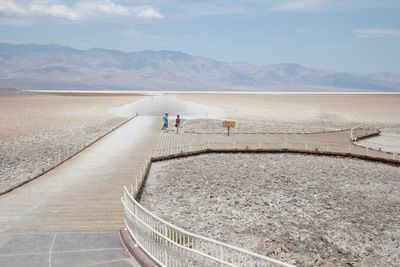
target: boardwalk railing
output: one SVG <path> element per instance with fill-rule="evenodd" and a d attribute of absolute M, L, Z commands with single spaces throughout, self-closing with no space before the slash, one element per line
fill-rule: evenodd
<path fill-rule="evenodd" d="M 396 154 L 384 153 L 356 146 L 352 144 L 316 142 L 304 143 L 287 142 L 279 143 L 253 142 L 218 142 L 206 141 L 177 146 L 175 142 L 170 142 L 155 150 L 152 158 L 148 156 L 138 177 L 135 178 L 134 183 L 130 188 L 124 187 L 124 193 L 121 199 L 125 210 L 125 223 L 129 233 L 143 251 L 156 263 L 161 266 L 247 266 L 251 267 L 262 266 L 294 266 L 289 264 L 217 241 L 191 233 L 169 223 L 153 214 L 140 205 L 134 198 L 139 192 L 149 168 L 151 160 L 159 160 L 166 159 L 176 156 L 199 152 L 238 151 L 248 150 L 252 152 L 263 151 L 281 151 L 313 153 L 336 155 L 350 155 L 376 159 L 399 164 L 400 157 Z"/>
<path fill-rule="evenodd" d="M 154 157 L 157 158 L 167 157 L 170 155 L 176 155 L 198 151 L 215 150 L 247 150 L 251 151 L 264 150 L 285 150 L 296 151 L 328 153 L 347 154 L 358 156 L 366 156 L 386 160 L 399 160 L 400 156 L 396 153 L 384 152 L 366 147 L 356 146 L 351 143 L 347 144 L 320 141 L 300 142 L 283 142 L 279 143 L 273 142 L 239 142 L 235 141 L 229 142 L 212 142 L 206 141 L 191 144 L 189 145 L 178 145 L 173 143 L 168 146 L 157 147 L 154 152 Z"/>
<path fill-rule="evenodd" d="M 153 214 L 140 205 L 133 197 L 125 186 L 122 201 L 125 212 L 125 223 L 129 232 L 143 251 L 156 263 L 161 266 L 213 266 L 217 267 L 222 266 L 241 266 L 258 267 L 265 266 L 279 266 L 292 267 L 293 265 L 286 263 L 264 256 L 227 244 L 194 234 L 184 230 L 169 223 Z"/>
<path fill-rule="evenodd" d="M 373 128 L 369 128 L 363 127 L 359 125 L 353 128 L 351 128 L 350 133 L 350 140 L 353 142 L 355 142 L 359 140 L 367 138 L 372 136 L 379 135 L 380 131 L 379 129 Z"/>
<path fill-rule="evenodd" d="M 3 188 L 5 189 L 0 188 L 0 195 L 9 191 L 16 187 L 21 185 L 41 175 L 54 168 L 75 155 L 89 146 L 94 142 L 98 140 L 98 138 L 94 138 L 94 139 L 87 142 L 75 145 L 71 147 L 65 146 L 58 152 L 54 155 L 43 162 L 37 163 L 39 162 L 30 163 L 22 168 L 17 173 L 12 176 L 11 181 L 17 181 L 18 184 L 9 188 Z"/>
<path fill-rule="evenodd" d="M 135 115 L 127 119 L 123 122 L 109 129 L 103 133 L 97 136 L 95 136 L 83 143 L 72 145 L 67 146 L 63 146 L 59 151 L 50 158 L 42 162 L 29 163 L 29 165 L 25 166 L 15 174 L 14 174 L 10 180 L 19 182 L 17 184 L 10 187 L 0 187 L 0 195 L 6 193 L 15 188 L 38 177 L 43 174 L 56 167 L 65 161 L 71 158 L 102 138 L 117 129 L 131 120 L 137 116 L 137 113 Z"/>

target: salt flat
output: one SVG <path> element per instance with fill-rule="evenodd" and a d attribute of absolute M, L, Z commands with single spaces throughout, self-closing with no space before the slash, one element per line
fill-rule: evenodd
<path fill-rule="evenodd" d="M 266 94 L 192 94 L 135 96 L 127 94 L 93 94 L 77 92 L 73 94 L 26 94 L 1 96 L 1 156 L 2 171 L 8 174 L 25 168 L 29 170 L 37 160 L 44 160 L 62 150 L 78 143 L 87 142 L 126 120 L 130 116 L 138 112 L 140 117 L 126 126 L 122 132 L 116 131 L 97 145 L 88 149 L 35 181 L 1 197 L 0 206 L 2 213 L 0 220 L 4 231 L 79 229 L 116 229 L 122 226 L 122 213 L 119 201 L 122 185 L 129 184 L 134 174 L 138 172 L 145 157 L 159 135 L 162 113 L 169 112 L 172 120 L 178 112 L 194 132 L 203 130 L 207 127 L 219 127 L 221 119 L 233 119 L 238 121 L 238 130 L 256 133 L 266 129 L 290 129 L 297 133 L 305 132 L 309 129 L 315 129 L 319 132 L 344 129 L 362 124 L 394 130 L 400 127 L 399 95 L 386 95 Z M 282 165 L 295 167 L 288 177 L 296 177 L 300 175 L 305 184 L 312 183 L 314 175 L 305 172 L 311 166 L 318 168 L 325 166 L 330 169 L 324 174 L 327 181 L 335 177 L 335 170 L 342 170 L 344 165 L 349 164 L 355 168 L 349 169 L 354 179 L 359 179 L 361 175 L 370 175 L 368 179 L 378 178 L 380 186 L 376 188 L 362 185 L 362 189 L 369 190 L 372 196 L 382 194 L 378 189 L 390 190 L 397 186 L 386 185 L 384 180 L 399 176 L 398 169 L 388 169 L 387 165 L 361 166 L 371 172 L 359 174 L 357 165 L 345 159 L 337 160 L 329 158 L 319 159 L 315 162 L 285 158 L 282 162 L 275 162 L 274 166 Z M 339 263 L 353 262 L 374 263 L 370 258 L 363 258 L 362 248 L 353 249 L 326 238 L 330 251 L 322 251 L 316 262 Z M 302 258 L 294 243 L 280 243 L 279 235 L 272 244 L 266 239 L 257 246 L 252 248 L 252 235 L 246 235 L 238 238 L 249 244 L 248 248 L 296 261 L 309 263 L 309 259 Z M 182 163 L 177 174 L 175 166 L 164 168 L 166 176 L 171 170 L 176 177 L 187 174 L 191 178 L 195 177 L 202 193 L 207 193 L 201 185 L 211 183 L 207 179 L 222 180 L 229 177 L 221 175 L 216 176 L 208 170 L 212 164 L 200 159 L 201 167 L 195 170 L 196 163 Z M 166 188 L 172 189 L 159 201 L 150 209 L 156 211 L 166 203 L 171 203 L 182 211 L 190 198 L 175 195 L 174 182 L 164 180 Z M 397 258 L 389 258 L 382 252 L 386 248 L 396 256 L 397 252 L 389 241 L 375 251 L 380 263 L 397 262 Z M 208 231 L 193 230 L 197 233 L 215 233 L 213 228 L 223 224 L 216 219 L 212 219 L 211 211 L 205 218 Z M 212 160 L 217 169 L 222 165 L 234 166 L 238 161 L 219 156 Z M 328 139 L 336 140 L 337 135 L 348 135 L 348 131 L 326 135 L 315 134 L 323 144 Z M 383 210 L 381 219 L 390 220 L 392 215 L 397 216 L 398 211 Z M 388 238 L 398 239 L 397 228 L 389 228 Z M 195 211 L 207 208 L 207 204 L 196 204 L 189 207 Z M 339 239 L 347 234 L 333 227 L 332 231 Z M 228 181 L 229 188 L 242 187 L 238 181 Z M 280 140 L 275 131 L 265 131 L 275 140 Z M 237 242 L 221 232 L 219 236 L 223 240 Z M 303 249 L 319 250 L 319 246 L 311 247 L 304 245 Z M 306 189 L 300 197 L 307 198 L 311 196 Z M 290 191 L 292 183 L 288 178 L 285 187 Z M 264 226 L 256 231 L 263 233 L 270 228 Z M 311 232 L 305 232 L 304 237 L 314 238 Z M 343 251 L 350 254 L 345 257 L 338 257 Z M 219 183 L 215 189 L 223 190 L 223 184 Z M 371 221 L 373 228 L 382 222 Z M 287 217 L 287 221 L 295 222 L 297 218 Z M 295 210 L 286 214 L 291 216 L 299 211 Z M 261 159 L 247 160 L 258 163 Z M 248 192 L 258 192 L 256 187 Z M 354 193 L 353 187 L 349 187 L 350 193 Z M 246 216 L 256 222 L 255 217 Z M 189 187 L 182 182 L 179 186 Z M 270 224 L 277 220 L 272 217 Z M 124 156 L 131 153 L 131 158 Z M 103 211 L 98 207 L 106 207 Z M 245 134 L 240 137 L 247 139 Z"/>
<path fill-rule="evenodd" d="M 141 202 L 146 207 L 162 218 L 192 232 L 248 249 L 268 256 L 300 266 L 398 266 L 399 262 L 400 231 L 397 221 L 400 215 L 400 194 L 399 189 L 400 167 L 350 158 L 287 154 L 210 154 L 159 162 L 152 165 Z"/>
<path fill-rule="evenodd" d="M 233 93 L 221 94 L 211 94 L 203 93 L 201 94 L 178 94 L 178 97 L 185 100 L 220 108 L 227 110 L 227 117 L 241 121 L 249 121 L 267 124 L 284 125 L 284 127 L 303 128 L 335 128 L 337 129 L 353 127 L 359 124 L 375 126 L 382 126 L 392 128 L 400 128 L 400 94 L 364 94 L 360 93 L 336 94 L 331 94 L 327 93 L 321 94 L 316 93 L 300 94 L 255 94 L 245 93 L 237 94 Z"/>

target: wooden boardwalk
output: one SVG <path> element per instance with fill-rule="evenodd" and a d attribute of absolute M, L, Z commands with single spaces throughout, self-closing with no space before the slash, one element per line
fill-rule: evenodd
<path fill-rule="evenodd" d="M 156 158 L 211 149 L 218 150 L 239 150 L 246 149 L 250 150 L 265 149 L 285 149 L 304 151 L 313 151 L 343 153 L 347 153 L 374 158 L 380 158 L 390 160 L 396 160 L 400 162 L 400 155 L 382 152 L 377 150 L 367 149 L 353 144 L 350 140 L 350 131 L 342 131 L 338 132 L 323 133 L 307 134 L 236 134 L 228 136 L 223 134 L 205 134 L 183 133 L 177 134 L 173 132 L 162 133 L 160 137 L 156 148 L 152 157 Z"/>
<path fill-rule="evenodd" d="M 19 188 L 0 196 L 0 232 L 20 232 L 82 230 L 100 230 L 119 229 L 124 226 L 122 205 L 120 199 L 122 195 L 124 185 L 132 184 L 134 177 L 138 175 L 139 171 L 158 139 L 160 126 L 159 118 L 153 117 L 137 117 L 54 169 Z"/>

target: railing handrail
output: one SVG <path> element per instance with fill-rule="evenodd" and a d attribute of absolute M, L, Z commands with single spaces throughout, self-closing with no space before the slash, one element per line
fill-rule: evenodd
<path fill-rule="evenodd" d="M 133 184 L 131 188 L 132 194 L 125 185 L 124 190 L 124 197 L 122 200 L 126 213 L 125 223 L 129 231 L 134 239 L 137 234 L 138 244 L 156 263 L 158 256 L 162 266 L 166 263 L 164 258 L 159 255 L 160 247 L 151 245 L 152 235 L 160 237 L 165 241 L 165 245 L 173 250 L 175 249 L 186 255 L 190 251 L 195 260 L 201 262 L 203 259 L 205 262 L 212 261 L 219 266 L 218 264 L 229 266 L 237 266 L 244 262 L 256 263 L 261 266 L 268 265 L 278 265 L 286 267 L 293 267 L 293 265 L 225 243 L 190 232 L 172 224 L 152 213 L 134 199 Z M 168 147 L 159 146 L 153 151 L 168 151 L 167 154 L 174 155 L 179 155 L 184 152 L 207 151 L 233 150 L 236 151 L 249 149 L 256 151 L 260 149 L 266 149 L 259 144 L 274 144 L 276 148 L 270 148 L 273 150 L 277 149 L 284 151 L 313 151 L 344 154 L 365 156 L 355 150 L 353 154 L 352 142 L 347 144 L 338 142 L 327 142 L 310 140 L 302 142 L 292 142 L 282 140 L 282 143 L 272 142 L 263 142 L 260 140 L 255 140 L 248 142 L 235 141 L 229 142 L 221 142 L 205 139 L 196 144 L 182 145 L 173 146 L 172 142 Z M 151 158 L 149 157 L 139 175 L 140 182 L 143 182 L 145 173 L 147 172 Z M 182 243 L 175 237 L 168 236 L 169 230 L 188 239 L 190 243 Z M 396 158 L 396 153 L 392 153 L 392 160 L 385 157 L 377 157 L 392 162 L 399 162 Z M 183 265 L 176 254 L 171 254 L 172 259 L 176 260 L 179 267 Z M 213 253 L 212 250 L 205 250 L 201 244 L 205 244 L 207 248 L 212 248 L 217 251 L 221 250 L 224 253 Z M 138 192 L 138 178 L 135 179 L 136 188 L 135 192 Z M 168 230 L 164 233 L 159 231 L 157 227 Z M 369 149 L 367 146 L 366 151 L 366 156 L 369 156 Z M 357 126 L 351 129 L 353 135 L 353 129 L 357 129 L 362 126 Z M 163 159 L 163 152 L 158 156 Z M 338 147 L 340 152 L 334 152 Z M 140 229 L 144 230 L 144 237 L 143 234 Z M 245 149 L 242 145 L 246 145 Z M 143 242 L 142 246 L 139 242 Z"/>
<path fill-rule="evenodd" d="M 362 125 L 358 125 L 355 127 L 351 128 L 350 133 L 350 140 L 353 142 L 355 142 L 361 139 L 377 134 L 381 133 L 382 132 L 378 129 L 380 128 L 367 127 L 363 127 Z M 360 136 L 357 134 L 359 129 L 362 130 L 362 135 Z"/>
<path fill-rule="evenodd" d="M 289 267 L 293 267 L 295 266 L 269 257 L 252 252 L 238 247 L 212 239 L 196 234 L 190 232 L 176 226 L 168 222 L 147 210 L 141 205 L 137 202 L 129 192 L 126 186 L 124 186 L 124 190 L 126 194 L 133 203 L 150 216 L 162 223 L 186 235 L 192 236 L 192 237 L 204 240 L 205 241 L 213 243 L 238 251 L 238 252 L 247 254 L 254 257 L 268 261 L 272 263 L 278 264 L 282 266 Z M 195 251 L 193 250 L 191 249 L 191 251 Z M 128 210 L 130 211 L 129 207 Z"/>
<path fill-rule="evenodd" d="M 219 262 L 230 266 L 234 267 L 236 266 L 230 263 L 211 256 L 204 253 L 200 251 L 194 250 L 188 247 L 183 246 L 171 239 L 165 236 L 161 233 L 160 232 L 155 230 L 151 227 L 149 226 L 142 220 L 129 209 L 122 198 L 121 199 L 124 206 L 132 216 L 133 216 L 139 221 L 148 229 L 162 238 L 166 240 L 170 243 L 174 243 L 174 245 L 175 245 L 186 250 L 193 252 L 199 255 Z M 163 263 L 159 261 L 156 257 L 153 257 L 150 252 L 149 252 L 144 248 L 149 256 L 160 265 L 163 265 Z M 176 227 L 173 228 L 178 228 L 174 230 L 176 230 L 180 231 L 185 234 L 195 237 L 196 236 L 186 233 L 187 232 Z M 141 210 L 145 212 L 145 210 L 141 205 Z M 168 226 L 173 227 L 173 225 L 169 224 L 167 224 Z M 141 242 L 139 241 L 135 240 L 139 243 Z M 128 230 L 129 232 L 129 227 Z"/>

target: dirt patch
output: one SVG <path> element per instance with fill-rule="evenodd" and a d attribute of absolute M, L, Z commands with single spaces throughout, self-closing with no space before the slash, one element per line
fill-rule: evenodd
<path fill-rule="evenodd" d="M 160 162 L 152 165 L 142 200 L 143 205 L 163 218 L 192 232 L 236 245 L 284 261 L 301 266 L 398 266 L 400 262 L 400 227 L 398 223 L 400 216 L 400 167 L 354 159 L 290 154 L 210 154 L 193 157 Z"/>

